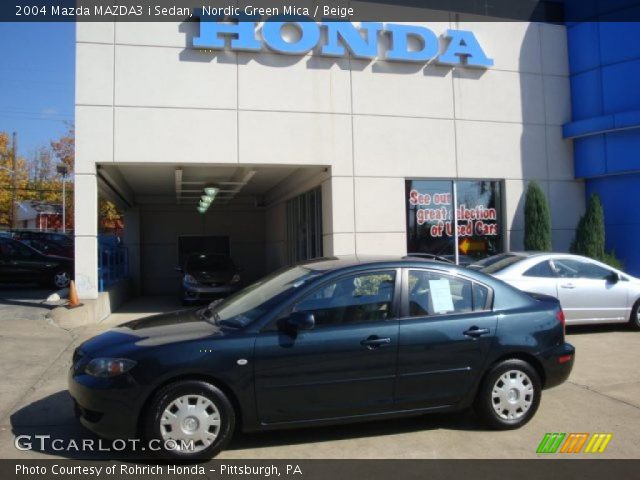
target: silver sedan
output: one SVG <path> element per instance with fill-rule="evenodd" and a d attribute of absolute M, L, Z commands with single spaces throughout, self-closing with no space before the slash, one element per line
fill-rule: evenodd
<path fill-rule="evenodd" d="M 615 323 L 630 323 L 632 327 L 640 330 L 640 280 L 605 264 L 585 257 L 575 255 L 555 253 L 511 252 L 493 256 L 473 264 L 469 267 L 492 275 L 524 291 L 554 296 L 560 300 L 568 324 Z"/>

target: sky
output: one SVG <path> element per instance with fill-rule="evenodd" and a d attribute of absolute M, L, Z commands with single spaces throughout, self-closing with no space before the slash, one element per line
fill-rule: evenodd
<path fill-rule="evenodd" d="M 0 130 L 8 133 L 17 132 L 18 140 L 18 155 L 30 159 L 40 146 L 49 146 L 51 141 L 57 139 L 68 130 L 68 124 L 74 122 L 75 70 L 75 26 L 74 22 L 54 23 L 0 23 Z"/>

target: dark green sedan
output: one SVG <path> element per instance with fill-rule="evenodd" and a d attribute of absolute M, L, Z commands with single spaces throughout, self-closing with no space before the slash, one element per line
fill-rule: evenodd
<path fill-rule="evenodd" d="M 100 435 L 112 438 L 138 438 L 158 442 L 168 455 L 180 458 L 211 457 L 225 447 L 235 429 L 250 431 L 316 425 L 465 409 L 473 405 L 481 419 L 495 429 L 514 429 L 526 424 L 538 409 L 542 390 L 560 384 L 570 376 L 576 350 L 564 340 L 564 315 L 556 298 L 526 294 L 492 277 L 445 263 L 407 258 L 369 260 L 355 259 L 325 259 L 281 270 L 208 307 L 175 312 L 132 321 L 86 341 L 75 351 L 69 375 L 69 387 L 81 423 Z"/>

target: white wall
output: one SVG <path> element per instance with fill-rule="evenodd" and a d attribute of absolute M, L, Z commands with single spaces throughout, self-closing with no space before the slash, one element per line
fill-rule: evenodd
<path fill-rule="evenodd" d="M 562 139 L 561 125 L 570 119 L 570 105 L 566 33 L 563 26 L 511 22 L 447 23 L 429 26 L 441 34 L 447 27 L 473 30 L 487 55 L 496 61 L 487 71 L 315 57 L 294 57 L 268 53 L 201 53 L 188 47 L 198 24 L 144 23 L 123 22 L 115 24 L 78 23 L 77 28 L 77 167 L 79 174 L 92 176 L 95 162 L 199 162 L 240 164 L 323 165 L 329 168 L 330 177 L 321 179 L 324 203 L 324 249 L 326 254 L 375 253 L 404 254 L 406 250 L 404 178 L 472 178 L 505 179 L 507 245 L 514 249 L 522 248 L 522 194 L 528 181 L 537 180 L 547 192 L 552 211 L 554 248 L 566 249 L 584 204 L 583 183 L 573 180 L 572 144 Z M 268 265 L 276 264 L 283 255 L 282 235 L 267 230 Z M 267 225 L 283 220 L 282 206 L 274 202 L 265 211 Z M 92 237 L 81 221 L 79 238 L 88 245 Z M 82 182 L 76 196 L 91 195 L 90 186 Z M 81 246 L 76 260 L 92 255 Z"/>

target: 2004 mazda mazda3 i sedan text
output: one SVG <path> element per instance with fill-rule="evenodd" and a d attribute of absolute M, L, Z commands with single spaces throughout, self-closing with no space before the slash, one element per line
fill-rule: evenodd
<path fill-rule="evenodd" d="M 564 340 L 564 316 L 556 298 L 528 295 L 490 276 L 443 263 L 408 258 L 389 260 L 328 259 L 281 270 L 223 300 L 201 309 L 173 312 L 129 322 L 86 341 L 74 353 L 68 386 L 82 424 L 104 437 L 159 439 L 158 444 L 181 447 L 165 453 L 180 458 L 213 456 L 223 448 L 237 427 L 245 431 L 361 420 L 430 412 L 458 410 L 474 405 L 480 417 L 492 427 L 503 429 L 518 428 L 530 420 L 538 408 L 542 389 L 557 385 L 567 379 L 573 365 L 575 349 Z"/>

